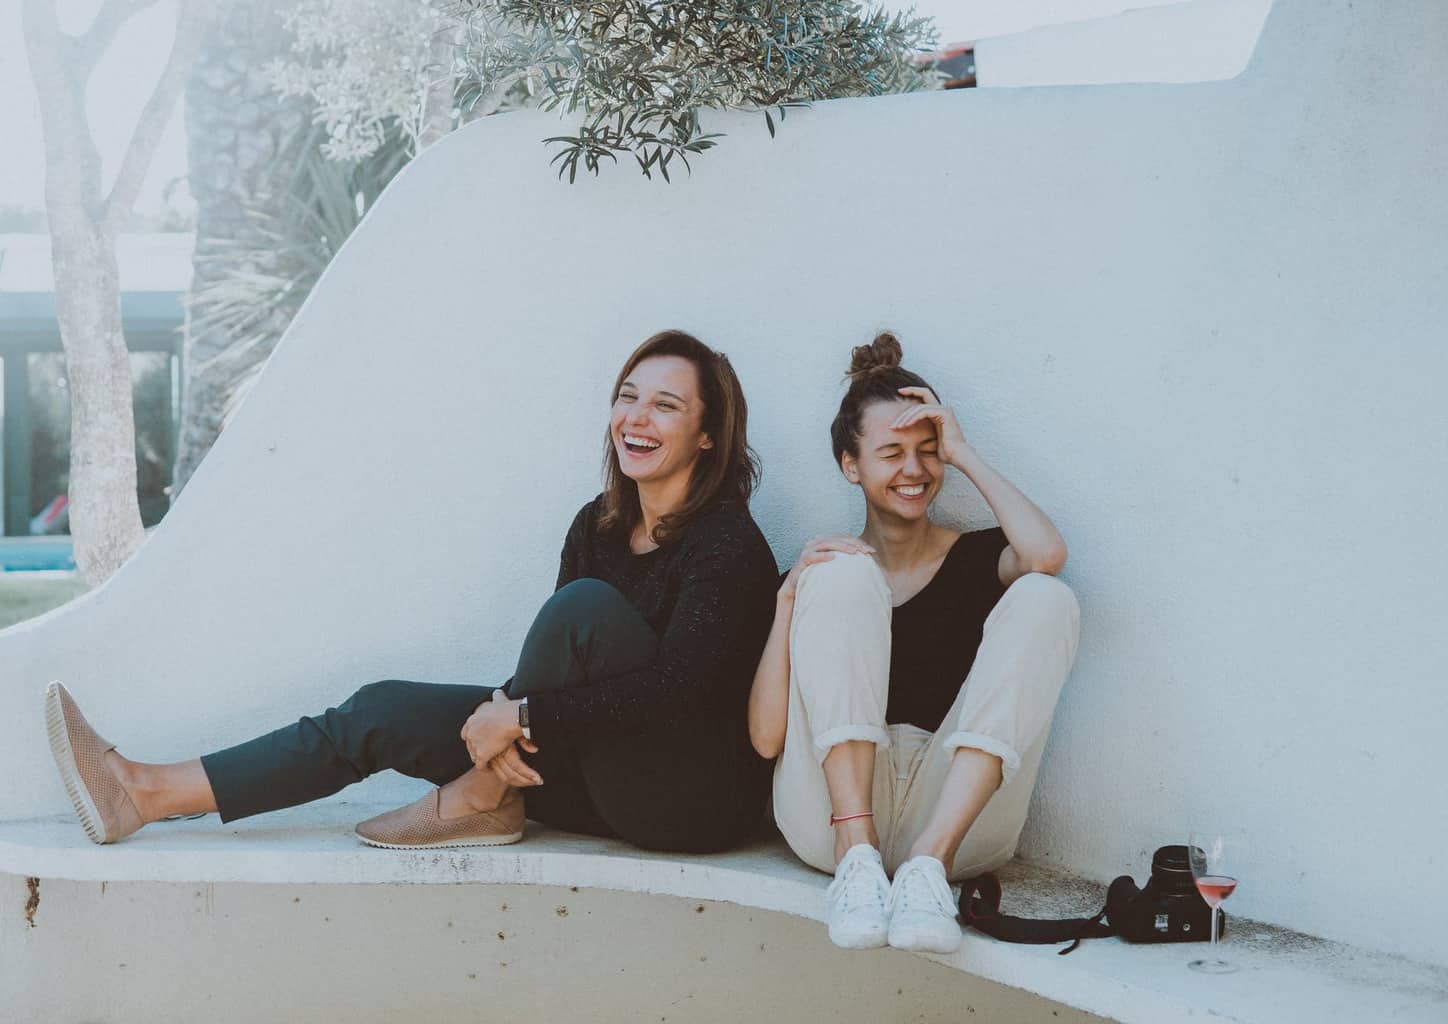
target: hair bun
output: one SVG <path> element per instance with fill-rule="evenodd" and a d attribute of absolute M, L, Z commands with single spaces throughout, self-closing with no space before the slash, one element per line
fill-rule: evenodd
<path fill-rule="evenodd" d="M 889 330 L 878 334 L 870 344 L 856 347 L 852 350 L 852 360 L 847 374 L 852 381 L 858 381 L 899 367 L 902 359 L 902 348 L 897 338 Z"/>

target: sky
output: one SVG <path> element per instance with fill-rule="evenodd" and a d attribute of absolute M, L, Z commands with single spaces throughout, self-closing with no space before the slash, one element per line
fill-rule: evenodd
<path fill-rule="evenodd" d="M 130 21 L 100 63 L 91 81 L 89 104 L 92 127 L 109 182 L 138 115 L 165 60 L 169 48 L 175 14 L 175 0 L 163 0 Z M 44 163 L 39 109 L 31 80 L 21 32 L 21 0 L 0 0 L 0 141 L 0 206 L 43 209 Z M 914 0 L 916 12 L 935 17 L 942 44 L 1021 30 L 1025 28 L 1177 0 Z M 167 189 L 181 183 L 181 207 L 190 202 L 183 189 L 186 166 L 180 104 L 154 161 L 136 209 L 152 215 L 165 207 Z M 99 0 L 58 0 L 63 29 L 82 31 L 99 5 Z M 887 2 L 886 7 L 906 6 Z"/>
<path fill-rule="evenodd" d="M 90 86 L 88 107 L 93 135 L 100 150 L 107 183 L 113 175 L 135 123 L 169 51 L 175 15 L 174 0 L 166 0 L 132 17 L 94 72 Z M 0 0 L 0 140 L 5 140 L 0 155 L 0 205 L 43 209 L 44 160 L 39 108 L 31 78 L 21 30 L 20 0 Z M 179 106 L 163 140 L 136 208 L 150 214 L 164 208 L 164 190 L 185 175 L 185 143 Z M 62 27 L 68 31 L 80 31 L 89 21 L 98 5 L 97 0 L 59 0 Z"/>

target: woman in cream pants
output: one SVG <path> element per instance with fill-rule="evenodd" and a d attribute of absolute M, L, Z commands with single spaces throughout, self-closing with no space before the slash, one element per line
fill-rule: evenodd
<path fill-rule="evenodd" d="M 831 431 L 844 477 L 863 489 L 867 521 L 859 537 L 824 537 L 810 543 L 781 583 L 774 626 L 750 695 L 750 731 L 759 754 L 776 758 L 774 815 L 785 838 L 801 860 L 836 876 L 830 888 L 830 938 L 847 949 L 882 946 L 949 953 L 961 942 L 950 883 L 999 866 L 1014 855 L 1057 700 L 1075 658 L 1080 609 L 1071 590 L 1055 576 L 1065 561 L 1065 544 L 1049 518 L 969 447 L 954 416 L 919 377 L 899 366 L 900 344 L 887 333 L 854 351 L 850 386 Z M 996 513 L 1001 528 L 960 534 L 931 523 L 927 509 L 941 487 L 947 465 L 966 473 Z"/>

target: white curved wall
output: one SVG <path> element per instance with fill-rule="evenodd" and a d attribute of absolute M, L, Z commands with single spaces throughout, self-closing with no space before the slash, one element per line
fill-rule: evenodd
<path fill-rule="evenodd" d="M 981 39 L 1024 32 L 1039 28 L 1112 17 L 1126 11 L 1177 5 L 1194 0 L 919 0 L 912 4 L 917 13 L 933 19 L 944 43 Z M 879 6 L 895 9 L 882 2 Z"/>
<path fill-rule="evenodd" d="M 642 1020 L 721 1024 L 761 1020 L 863 1020 L 950 1024 L 964 1019 L 1003 1024 L 1105 1024 L 1103 1018 L 967 973 L 931 958 L 882 949 L 866 970 L 841 971 L 842 957 L 818 922 L 719 902 L 544 885 L 325 885 L 112 883 L 99 894 L 95 883 L 45 879 L 34 928 L 23 926 L 17 909 L 0 926 L 0 985 L 5 993 L 4 1024 L 104 1021 L 113 1024 L 253 1024 L 260 1020 L 298 1024 L 395 1024 L 400 1021 L 586 1021 L 590 1024 L 636 1024 Z M 0 874 L 0 903 L 18 909 L 28 898 L 24 879 Z M 260 941 L 283 932 L 286 941 Z"/>
<path fill-rule="evenodd" d="M 1118 13 L 979 40 L 974 49 L 979 87 L 1097 84 L 1136 82 L 1185 83 L 1231 78 L 1245 69 L 1274 0 L 1192 0 L 1180 3 L 1159 4 Z"/>
<path fill-rule="evenodd" d="M 326 704 L 375 677 L 500 681 L 553 576 L 559 539 L 576 506 L 594 493 L 607 384 L 626 350 L 661 325 L 686 326 L 730 353 L 751 397 L 753 435 L 768 468 L 755 511 L 783 561 L 809 532 L 857 525 L 860 507 L 830 466 L 826 433 L 848 347 L 886 324 L 901 332 L 911 362 L 944 392 L 980 451 L 1054 516 L 1072 547 L 1065 575 L 1084 605 L 1081 657 L 1058 714 L 1022 852 L 1101 878 L 1144 867 L 1154 845 L 1178 839 L 1198 812 L 1246 826 L 1255 844 L 1236 904 L 1239 912 L 1363 944 L 1448 962 L 1431 886 L 1448 834 L 1435 783 L 1445 772 L 1444 538 L 1448 195 L 1437 183 L 1448 158 L 1448 9 L 1432 0 L 1372 5 L 1281 0 L 1243 77 L 1198 85 L 971 91 L 822 104 L 792 116 L 772 143 L 756 117 L 710 116 L 731 137 L 672 185 L 645 182 L 626 167 L 570 188 L 552 180 L 540 138 L 558 127 L 543 117 L 492 118 L 446 140 L 406 171 L 335 262 L 241 412 L 148 546 L 106 586 L 73 606 L 0 634 L 1 817 L 60 813 L 66 805 L 43 744 L 38 698 L 47 678 L 66 678 L 99 725 L 136 757 L 187 757 Z M 948 504 L 953 517 L 984 522 L 984 508 L 958 484 Z"/>

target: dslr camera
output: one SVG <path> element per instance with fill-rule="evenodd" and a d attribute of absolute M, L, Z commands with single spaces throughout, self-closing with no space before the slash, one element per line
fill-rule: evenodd
<path fill-rule="evenodd" d="M 1107 893 L 1106 917 L 1114 933 L 1131 942 L 1169 942 L 1206 941 L 1210 939 L 1212 910 L 1197 890 L 1191 873 L 1187 847 L 1183 845 L 1168 845 L 1160 848 L 1153 854 L 1150 877 L 1145 887 L 1138 887 L 1131 876 L 1120 876 L 1111 883 Z M 1218 923 L 1218 938 L 1226 934 L 1226 917 L 1224 913 Z"/>

